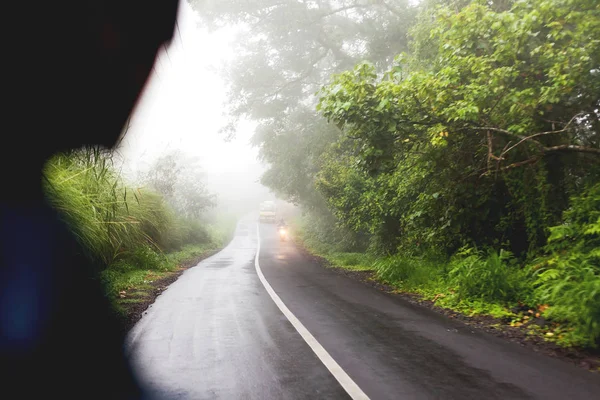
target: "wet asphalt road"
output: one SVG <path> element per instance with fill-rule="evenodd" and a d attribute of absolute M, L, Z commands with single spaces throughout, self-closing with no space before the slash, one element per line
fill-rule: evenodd
<path fill-rule="evenodd" d="M 600 376 L 478 332 L 430 311 L 377 291 L 361 283 L 316 265 L 300 253 L 292 242 L 280 242 L 273 225 L 261 224 L 259 263 L 265 278 L 289 309 L 365 394 L 372 399 L 600 399 Z M 152 394 L 159 398 L 196 399 L 346 399 L 350 397 L 275 304 L 259 279 L 254 265 L 258 241 L 256 221 L 249 219 L 240 222 L 234 240 L 223 251 L 188 270 L 160 296 L 130 333 L 128 347 L 139 374 Z"/>

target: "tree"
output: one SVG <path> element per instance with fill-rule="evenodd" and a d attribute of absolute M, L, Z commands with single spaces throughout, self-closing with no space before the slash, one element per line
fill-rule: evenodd
<path fill-rule="evenodd" d="M 174 151 L 158 158 L 145 173 L 141 174 L 139 180 L 143 183 L 148 185 L 162 195 L 178 214 L 188 218 L 198 218 L 207 209 L 215 205 L 214 195 L 210 194 L 204 185 L 205 175 L 200 166 L 197 159 L 186 157 L 179 151 Z"/>
<path fill-rule="evenodd" d="M 175 187 L 181 172 L 181 167 L 178 163 L 178 160 L 181 155 L 178 151 L 174 151 L 162 156 L 155 160 L 148 170 L 140 176 L 141 183 L 142 182 L 149 185 L 157 192 L 166 198 L 170 199 L 174 197 Z"/>
<path fill-rule="evenodd" d="M 210 27 L 236 24 L 242 31 L 238 37 L 238 55 L 228 72 L 230 82 L 228 103 L 230 116 L 234 121 L 243 116 L 260 122 L 253 143 L 261 148 L 261 156 L 270 166 L 262 182 L 288 200 L 316 204 L 319 196 L 314 190 L 314 176 L 320 154 L 339 132 L 321 121 L 314 109 L 316 102 L 315 92 L 326 82 L 331 74 L 349 68 L 361 59 L 369 58 L 383 67 L 389 65 L 395 53 L 405 49 L 407 44 L 406 33 L 415 13 L 407 0 L 336 0 L 297 1 L 293 0 L 196 0 L 190 2 L 197 11 L 203 23 Z M 225 129 L 231 135 L 235 130 L 235 121 Z M 305 153 L 292 150 L 300 145 Z M 292 156 L 283 157 L 281 152 Z"/>
<path fill-rule="evenodd" d="M 437 244 L 452 249 L 464 242 L 498 245 L 509 240 L 517 252 L 535 249 L 545 242 L 548 227 L 558 223 L 571 195 L 582 188 L 586 181 L 597 179 L 600 150 L 598 141 L 600 98 L 600 8 L 590 0 L 536 0 L 514 2 L 512 8 L 490 6 L 485 2 L 473 1 L 463 8 L 439 6 L 415 27 L 412 54 L 399 56 L 394 66 L 380 79 L 373 64 L 361 63 L 352 71 L 339 74 L 321 93 L 320 112 L 344 131 L 341 141 L 346 144 L 335 149 L 320 173 L 319 186 L 341 218 L 362 221 L 375 232 L 388 218 L 397 222 L 386 240 L 392 248 L 398 239 L 412 242 Z M 362 193 L 362 211 L 346 212 L 344 199 L 349 187 L 355 187 L 358 176 L 372 189 Z M 344 168 L 356 169 L 356 173 L 348 175 Z M 343 163 L 350 157 L 353 163 Z"/>
<path fill-rule="evenodd" d="M 286 113 L 297 108 L 299 101 L 313 98 L 315 92 L 326 80 L 330 74 L 351 67 L 357 60 L 368 58 L 383 64 L 391 62 L 390 56 L 405 48 L 407 29 L 414 13 L 405 0 L 380 0 L 376 1 L 350 0 L 333 1 L 329 0 L 304 1 L 288 0 L 255 0 L 249 1 L 227 0 L 210 0 L 206 1 L 190 1 L 203 22 L 209 26 L 237 25 L 242 31 L 238 38 L 238 55 L 229 72 L 231 80 L 230 95 L 233 116 L 245 115 L 258 120 L 277 118 Z"/>

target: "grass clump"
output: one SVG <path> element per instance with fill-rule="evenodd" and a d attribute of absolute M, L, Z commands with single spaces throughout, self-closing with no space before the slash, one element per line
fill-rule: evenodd
<path fill-rule="evenodd" d="M 187 219 L 176 215 L 161 195 L 148 189 L 132 186 L 125 182 L 114 165 L 112 152 L 97 148 L 85 148 L 78 151 L 57 155 L 45 165 L 45 188 L 48 202 L 58 210 L 96 267 L 109 297 L 119 299 L 122 292 L 134 289 L 143 292 L 151 288 L 150 283 L 175 270 L 178 264 L 191 258 L 198 257 L 210 249 L 218 247 L 223 243 L 223 238 L 213 236 L 214 229 L 196 219 Z"/>
<path fill-rule="evenodd" d="M 159 249 L 161 237 L 173 228 L 173 217 L 160 197 L 153 193 L 127 187 L 113 166 L 111 153 L 95 148 L 89 148 L 77 152 L 57 155 L 47 163 L 45 170 L 45 185 L 48 201 L 60 211 L 68 225 L 90 257 L 104 267 L 125 256 L 130 256 L 139 246 Z"/>
<path fill-rule="evenodd" d="M 426 257 L 414 257 L 399 255 L 395 255 L 379 259 L 374 265 L 377 277 L 389 284 L 411 291 L 419 289 L 424 290 L 432 290 L 438 287 L 440 283 L 439 280 L 444 272 L 445 266 L 434 258 Z"/>
<path fill-rule="evenodd" d="M 454 256 L 449 265 L 447 281 L 460 298 L 479 299 L 491 303 L 497 302 L 512 303 L 518 300 L 521 293 L 521 280 L 525 278 L 524 274 L 520 273 L 516 262 L 511 253 L 503 250 L 498 251 L 490 250 L 486 253 L 469 247 L 462 249 Z"/>

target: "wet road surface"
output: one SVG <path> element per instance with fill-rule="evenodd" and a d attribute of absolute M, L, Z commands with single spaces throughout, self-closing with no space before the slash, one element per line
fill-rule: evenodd
<path fill-rule="evenodd" d="M 289 310 L 364 394 L 372 399 L 600 399 L 600 377 L 569 364 L 534 353 L 530 350 L 478 332 L 426 309 L 420 308 L 314 264 L 299 251 L 292 242 L 280 242 L 274 225 L 260 224 L 260 272 Z M 188 270 L 160 296 L 130 333 L 128 349 L 142 379 L 157 398 L 197 399 L 346 399 L 351 398 L 332 374 L 278 307 L 261 282 L 255 266 L 259 237 L 255 220 L 247 219 L 239 223 L 234 240 L 223 251 Z"/>

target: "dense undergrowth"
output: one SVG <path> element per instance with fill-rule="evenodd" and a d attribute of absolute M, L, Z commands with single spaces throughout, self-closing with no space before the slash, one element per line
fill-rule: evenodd
<path fill-rule="evenodd" d="M 58 154 L 48 162 L 45 169 L 45 187 L 48 200 L 61 214 L 80 243 L 105 286 L 107 295 L 114 300 L 119 299 L 124 290 L 135 290 L 141 295 L 150 288 L 149 282 L 175 270 L 181 262 L 198 258 L 209 251 L 223 246 L 230 238 L 233 227 L 232 218 L 214 218 L 212 226 L 198 218 L 185 218 L 175 213 L 164 197 L 150 187 L 134 186 L 124 180 L 114 165 L 112 153 L 96 148 L 88 148 L 66 154 Z"/>
<path fill-rule="evenodd" d="M 417 294 L 443 308 L 448 308 L 470 315 L 491 315 L 513 326 L 522 326 L 533 335 L 543 335 L 545 339 L 566 347 L 598 347 L 600 336 L 600 183 L 583 194 L 572 199 L 571 206 L 564 214 L 562 223 L 550 229 L 551 233 L 539 256 L 530 260 L 517 258 L 507 250 L 482 249 L 463 247 L 450 257 L 437 253 L 423 253 L 417 256 L 400 253 L 388 256 L 378 255 L 372 252 L 347 252 L 338 243 L 325 241 L 307 220 L 299 221 L 298 233 L 305 246 L 313 252 L 324 257 L 335 266 L 353 270 L 374 271 L 376 278 L 404 292 Z"/>
<path fill-rule="evenodd" d="M 498 2 L 475 0 L 434 0 L 419 2 L 414 18 L 407 13 L 408 43 L 402 51 L 389 51 L 383 59 L 368 52 L 357 54 L 353 67 L 332 75 L 317 94 L 317 112 L 324 120 L 290 120 L 289 132 L 273 122 L 257 135 L 263 157 L 271 164 L 262 182 L 300 206 L 309 216 L 302 235 L 307 246 L 339 266 L 374 271 L 377 278 L 404 292 L 416 293 L 440 305 L 469 314 L 490 314 L 565 346 L 597 347 L 600 339 L 600 23 L 600 4 L 590 0 L 509 0 Z M 377 36 L 366 37 L 377 45 Z"/>

